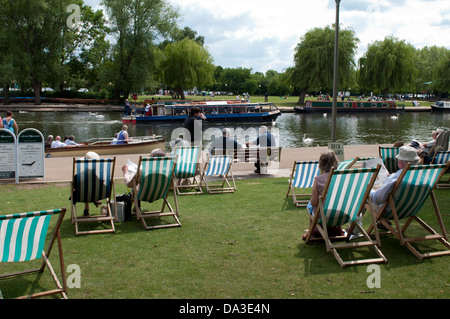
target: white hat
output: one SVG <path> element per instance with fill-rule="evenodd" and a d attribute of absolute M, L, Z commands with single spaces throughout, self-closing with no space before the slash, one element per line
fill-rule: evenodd
<path fill-rule="evenodd" d="M 94 152 L 91 151 L 87 153 L 86 152 L 85 159 L 94 159 L 99 160 L 100 158 L 98 154 Z"/>
<path fill-rule="evenodd" d="M 404 146 L 400 147 L 398 155 L 397 156 L 396 155 L 397 159 L 409 162 L 419 161 L 420 159 L 421 158 L 417 155 L 417 151 L 415 148 L 408 146 Z"/>

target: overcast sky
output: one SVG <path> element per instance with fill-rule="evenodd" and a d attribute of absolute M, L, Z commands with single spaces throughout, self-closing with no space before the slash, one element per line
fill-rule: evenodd
<path fill-rule="evenodd" d="M 189 27 L 205 38 L 205 44 L 214 60 L 214 64 L 227 68 L 235 68 L 239 67 L 250 68 L 255 72 L 265 72 L 270 69 L 282 72 L 288 67 L 293 66 L 293 55 L 295 47 L 305 33 L 313 28 L 328 26 L 335 22 L 336 4 L 334 0 L 166 0 L 181 13 L 180 28 Z M 340 4 L 340 26 L 346 28 L 352 28 L 360 40 L 357 59 L 362 56 L 367 49 L 368 44 L 392 35 L 418 48 L 435 45 L 450 48 L 450 0 L 342 0 Z M 84 0 L 85 4 L 97 8 L 101 0 Z"/>

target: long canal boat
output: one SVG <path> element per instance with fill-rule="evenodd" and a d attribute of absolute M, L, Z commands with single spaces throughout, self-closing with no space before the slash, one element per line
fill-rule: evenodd
<path fill-rule="evenodd" d="M 349 113 L 354 112 L 391 112 L 398 113 L 404 111 L 404 106 L 397 106 L 396 101 L 338 101 L 336 107 L 336 112 L 345 112 Z M 327 113 L 332 111 L 332 101 L 306 101 L 305 106 L 296 106 L 295 111 L 299 113 L 322 112 L 327 112 Z"/>
<path fill-rule="evenodd" d="M 250 122 L 270 122 L 275 120 L 281 115 L 281 111 L 272 103 L 254 103 L 239 101 L 200 101 L 196 102 L 190 101 L 162 101 L 151 105 L 147 111 L 142 107 L 130 107 L 128 114 L 123 114 L 122 119 L 123 123 L 160 123 L 183 122 L 188 115 L 192 107 L 199 107 L 206 118 L 206 122 L 239 122 L 243 123 Z"/>

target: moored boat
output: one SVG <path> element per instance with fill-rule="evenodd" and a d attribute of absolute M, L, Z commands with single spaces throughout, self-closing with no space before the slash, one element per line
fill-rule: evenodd
<path fill-rule="evenodd" d="M 450 102 L 444 101 L 437 101 L 435 104 L 431 105 L 431 109 L 432 111 L 443 112 L 450 112 Z"/>
<path fill-rule="evenodd" d="M 400 112 L 404 111 L 404 106 L 397 106 L 396 101 L 338 101 L 336 105 L 336 112 L 347 112 L 349 113 L 354 112 Z M 298 106 L 295 107 L 295 111 L 299 113 L 320 112 L 332 112 L 332 101 L 307 101 L 304 107 Z"/>
<path fill-rule="evenodd" d="M 252 103 L 240 101 L 201 101 L 197 102 L 187 101 L 173 101 L 171 102 L 159 102 L 152 105 L 150 110 L 145 112 L 144 108 L 131 108 L 131 113 L 122 117 L 123 123 L 160 123 L 183 122 L 188 115 L 191 107 L 199 107 L 205 116 L 207 122 L 267 122 L 274 121 L 282 112 L 272 103 Z"/>
<path fill-rule="evenodd" d="M 45 153 L 46 157 L 73 157 L 84 156 L 87 152 L 92 151 L 101 156 L 131 154 L 150 154 L 152 150 L 158 148 L 165 149 L 165 140 L 160 137 L 162 136 L 150 136 L 146 137 L 137 137 L 133 138 L 126 144 L 112 144 L 112 138 L 106 138 L 92 139 L 80 144 L 80 146 L 60 148 L 45 148 Z"/>

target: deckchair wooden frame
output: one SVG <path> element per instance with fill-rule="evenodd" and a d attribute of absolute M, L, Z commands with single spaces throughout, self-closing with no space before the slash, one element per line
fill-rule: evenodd
<path fill-rule="evenodd" d="M 354 265 L 378 263 L 387 263 L 387 260 L 379 248 L 381 244 L 377 229 L 375 226 L 375 241 L 369 235 L 355 220 L 351 221 L 348 231 L 345 235 L 329 237 L 327 227 L 328 222 L 326 217 L 324 205 L 326 201 L 327 194 L 330 189 L 333 175 L 344 171 L 335 171 L 333 167 L 329 173 L 323 193 L 319 197 L 319 203 L 318 208 L 314 216 L 310 215 L 310 225 L 305 242 L 308 243 L 315 241 L 325 241 L 327 252 L 332 252 L 339 265 L 343 268 Z M 344 261 L 339 253 L 339 250 L 346 249 L 354 249 L 364 247 L 371 247 L 379 258 L 373 258 Z M 372 172 L 372 176 L 369 181 L 361 201 L 360 207 L 357 208 L 356 217 L 362 214 L 366 201 L 370 200 L 369 193 L 376 179 L 381 166 L 379 164 L 377 168 L 345 170 L 344 174 L 354 174 L 360 172 Z M 349 242 L 352 231 L 356 226 L 362 234 L 365 241 Z M 316 226 L 322 238 L 314 239 L 311 236 Z M 376 219 L 371 210 L 369 211 L 373 221 Z M 334 241 L 341 241 L 346 239 L 347 243 L 337 243 Z"/>
<path fill-rule="evenodd" d="M 289 197 L 293 197 L 293 202 L 296 207 L 306 207 L 310 199 L 311 194 L 301 194 L 295 193 L 295 188 L 311 188 L 313 184 L 314 177 L 319 175 L 320 171 L 318 167 L 319 161 L 295 161 L 293 165 L 292 171 L 290 176 L 288 190 L 286 194 L 285 198 Z M 310 178 L 306 178 L 304 183 L 302 183 L 302 187 L 297 187 L 293 184 L 296 182 L 296 174 L 300 165 L 314 165 L 315 167 L 311 173 Z"/>
<path fill-rule="evenodd" d="M 113 158 L 96 160 L 90 159 L 79 159 L 73 158 L 73 170 L 71 186 L 71 221 L 75 226 L 76 235 L 83 235 L 105 233 L 115 233 L 115 227 L 114 223 L 116 220 L 117 212 L 114 176 L 116 157 Z M 74 201 L 74 190 L 75 188 L 74 183 L 77 172 L 77 168 L 76 167 L 78 162 L 82 163 L 87 162 L 99 162 L 103 163 L 107 161 L 111 163 L 110 171 L 105 172 L 111 176 L 109 176 L 110 180 L 110 191 L 106 194 L 105 198 L 98 198 L 98 200 L 106 199 L 106 207 L 107 209 L 106 214 L 83 216 L 77 216 L 76 205 Z M 109 224 L 110 228 L 105 229 L 85 230 L 80 230 L 78 223 L 91 223 L 93 222 L 99 222 L 103 224 Z M 111 209 L 111 198 L 113 201 L 114 217 L 111 210 Z"/>
<path fill-rule="evenodd" d="M 200 162 L 202 151 L 200 146 L 182 146 L 176 148 L 174 154 L 178 155 L 175 168 L 173 188 L 177 195 L 189 195 L 202 194 L 203 192 L 200 183 L 197 179 L 197 172 L 199 172 Z M 195 164 L 193 166 L 189 161 L 187 164 L 192 166 L 192 171 L 188 172 L 188 176 L 177 175 L 177 171 L 181 165 L 185 165 L 184 158 L 179 152 L 183 152 L 185 150 L 191 153 L 194 149 L 197 153 L 196 158 L 188 158 Z M 182 181 L 187 181 L 189 184 L 183 184 Z M 183 189 L 187 189 L 191 191 L 181 191 Z"/>
<path fill-rule="evenodd" d="M 169 186 L 173 183 L 175 166 L 176 165 L 175 160 L 174 162 L 175 157 L 168 157 L 146 158 L 140 156 L 139 160 L 138 171 L 136 176 L 141 176 L 141 180 L 138 182 L 142 185 L 147 177 L 143 175 L 144 171 L 142 171 L 142 163 L 145 161 L 161 161 L 170 159 L 172 160 L 171 169 L 170 180 L 168 181 L 168 185 L 167 192 L 162 197 L 158 198 L 163 200 L 162 208 L 158 211 L 143 211 L 140 206 L 139 201 L 143 201 L 139 198 L 138 183 L 135 178 L 134 180 L 133 185 L 133 199 L 136 210 L 136 214 L 138 221 L 139 219 L 146 230 L 150 230 L 164 228 L 177 227 L 181 227 L 181 223 L 179 219 L 179 214 L 176 193 L 174 189 L 173 191 L 176 208 L 177 208 L 175 212 L 167 199 L 169 192 Z M 169 215 L 175 219 L 175 223 L 164 224 L 154 225 L 148 225 L 146 221 L 147 218 L 157 218 L 164 217 Z M 167 205 L 168 211 L 165 210 Z M 152 184 L 151 187 L 155 187 Z"/>
<path fill-rule="evenodd" d="M 20 299 L 38 298 L 53 295 L 61 294 L 61 298 L 68 299 L 67 293 L 66 276 L 60 231 L 61 225 L 66 212 L 66 208 L 64 208 L 46 211 L 8 215 L 4 217 L 7 219 L 29 217 L 37 214 L 41 215 L 46 214 L 59 215 L 53 230 L 50 241 L 48 243 L 47 249 L 43 249 L 41 256 L 43 260 L 40 267 L 36 269 L 27 270 L 0 275 L 0 279 L 7 278 L 16 277 L 27 274 L 38 273 L 43 273 L 47 265 L 52 278 L 57 288 L 45 291 L 30 294 L 18 297 L 15 298 Z M 49 259 L 55 240 L 57 242 L 61 276 L 61 282 L 59 279 L 53 268 Z"/>
<path fill-rule="evenodd" d="M 233 160 L 232 155 L 208 155 L 208 159 L 207 159 L 201 175 L 201 186 L 203 187 L 204 182 L 207 192 L 211 194 L 224 193 L 234 193 L 237 189 L 233 174 L 232 169 Z M 215 160 L 219 160 L 228 159 L 228 166 L 225 172 L 223 171 L 213 175 L 211 174 L 208 175 L 210 164 L 211 166 L 211 159 Z M 207 176 L 218 176 L 221 180 L 222 184 L 212 181 L 208 182 Z M 231 184 L 229 178 L 229 174 L 231 179 Z"/>
<path fill-rule="evenodd" d="M 437 183 L 442 177 L 446 170 L 448 170 L 450 166 L 450 161 L 445 165 L 440 164 L 430 165 L 420 165 L 412 168 L 408 162 L 403 169 L 396 182 L 392 191 L 388 196 L 388 200 L 384 203 L 376 214 L 376 217 L 368 229 L 367 231 L 370 235 L 372 230 L 377 228 L 375 223 L 379 222 L 388 230 L 387 234 L 393 234 L 399 241 L 401 246 L 405 246 L 409 250 L 420 260 L 427 258 L 450 255 L 450 244 L 448 241 L 446 230 L 434 192 Z M 430 197 L 440 229 L 441 233 L 437 232 L 420 218 L 416 214 L 405 217 L 406 221 L 401 227 L 399 215 L 395 202 L 395 195 L 409 169 L 430 169 L 431 166 L 439 166 L 443 167 L 439 175 L 434 183 L 428 196 Z M 419 242 L 424 242 L 430 240 L 436 240 L 444 245 L 449 250 L 436 251 L 425 253 L 420 252 L 410 243 Z M 405 232 L 413 221 L 415 221 L 425 229 L 430 235 L 411 237 L 406 237 Z M 392 217 L 395 225 L 391 225 L 383 216 L 386 212 L 388 205 L 391 209 Z"/>

